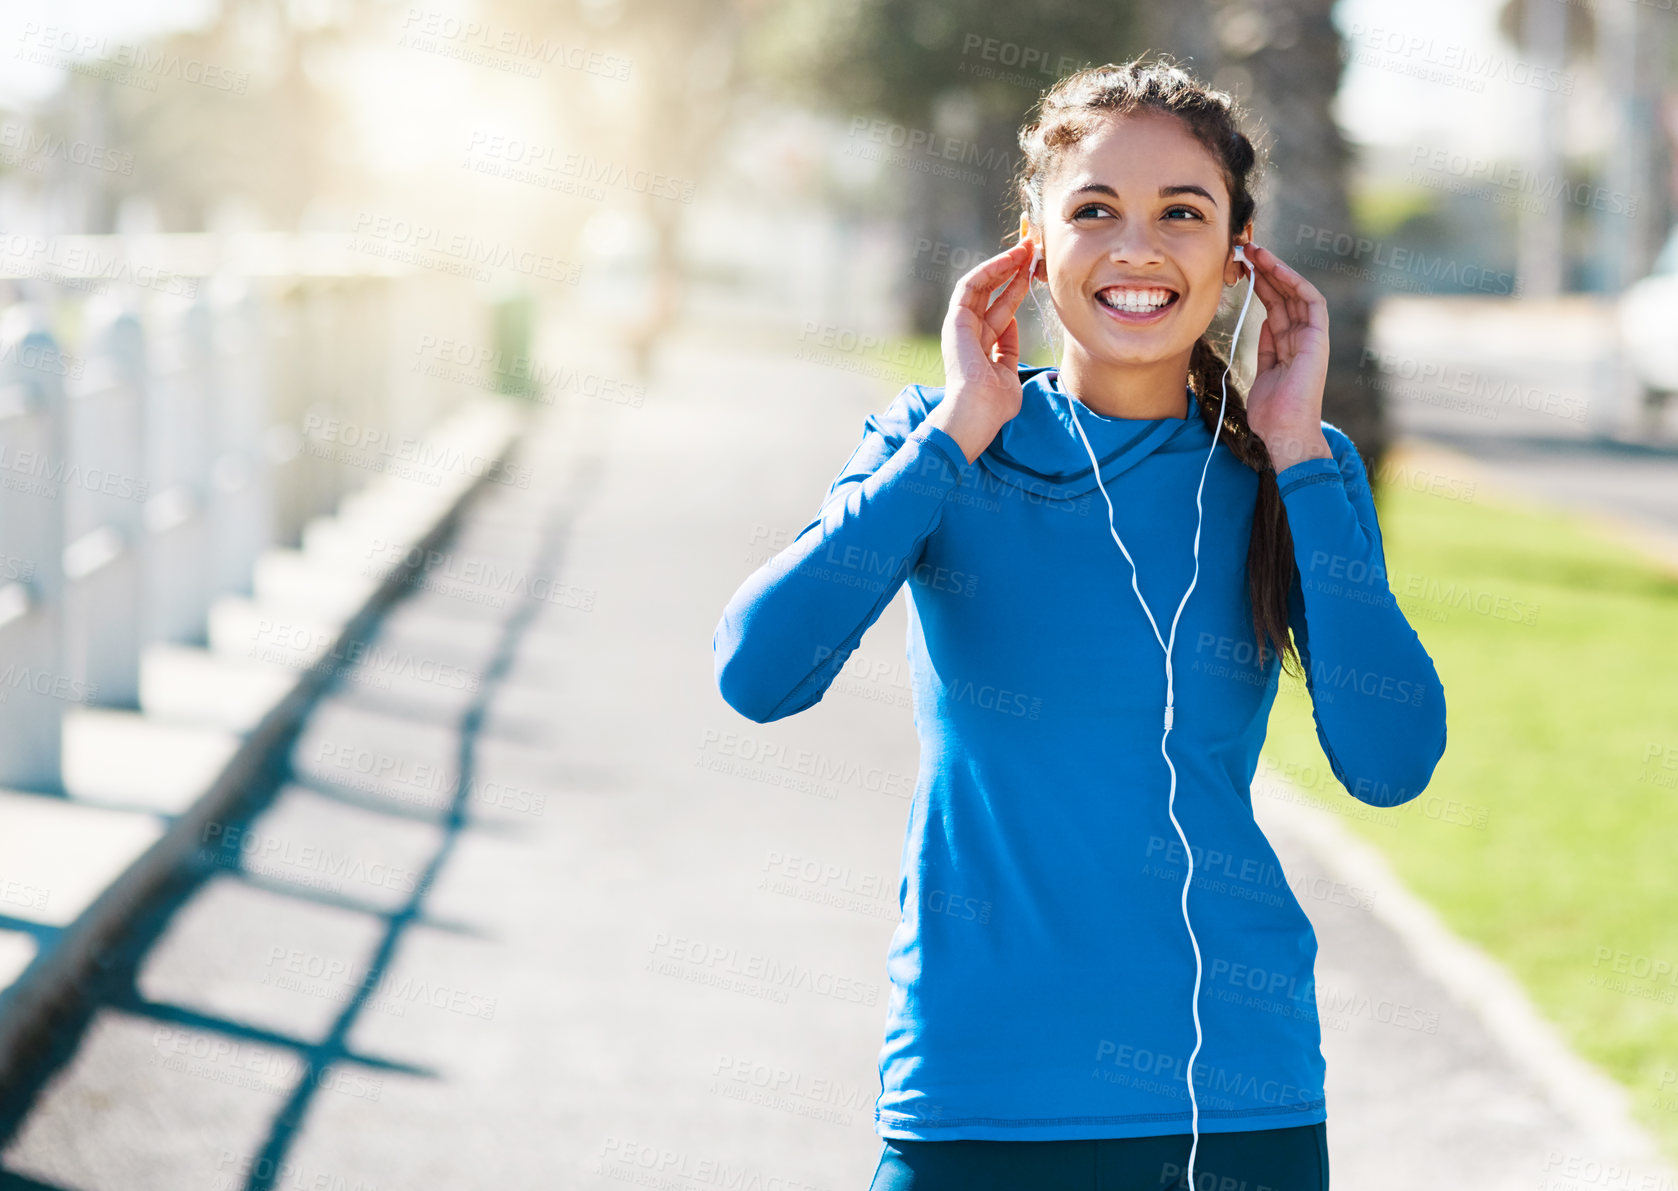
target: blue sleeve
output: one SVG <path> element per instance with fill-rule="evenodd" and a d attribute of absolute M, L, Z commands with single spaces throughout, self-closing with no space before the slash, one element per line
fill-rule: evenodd
<path fill-rule="evenodd" d="M 1446 745 L 1446 709 L 1443 688 L 1432 661 L 1389 588 L 1382 540 L 1365 468 L 1354 444 L 1339 428 L 1322 422 L 1334 458 L 1307 459 L 1281 470 L 1277 479 L 1293 542 L 1297 573 L 1289 595 L 1289 621 L 1305 672 L 1318 738 L 1336 777 L 1357 800 L 1388 808 L 1412 800 L 1426 787 Z"/>
<path fill-rule="evenodd" d="M 829 486 L 817 515 L 787 546 L 752 573 L 729 600 L 713 635 L 715 677 L 721 695 L 731 707 L 753 722 L 768 723 L 818 703 L 868 628 L 879 618 L 922 556 L 926 540 L 940 522 L 945 500 L 975 469 L 951 435 L 925 421 L 930 397 L 921 385 L 905 386 L 884 412 L 866 417 L 863 438 Z"/>

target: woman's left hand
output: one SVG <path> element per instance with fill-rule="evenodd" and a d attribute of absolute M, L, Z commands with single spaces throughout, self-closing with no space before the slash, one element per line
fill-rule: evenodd
<path fill-rule="evenodd" d="M 1333 456 L 1321 428 L 1323 396 L 1329 361 L 1328 310 L 1325 298 L 1313 285 L 1268 249 L 1249 244 L 1244 255 L 1255 268 L 1255 295 L 1265 306 L 1266 316 L 1260 331 L 1256 375 L 1246 399 L 1249 426 L 1265 444 L 1276 472 L 1308 458 Z"/>

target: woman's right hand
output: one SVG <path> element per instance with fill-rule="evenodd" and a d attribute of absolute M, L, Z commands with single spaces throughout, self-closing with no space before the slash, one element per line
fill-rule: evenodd
<path fill-rule="evenodd" d="M 1019 331 L 1014 315 L 1029 288 L 1032 241 L 1026 237 L 1007 250 L 975 266 L 957 282 L 940 336 L 945 375 L 945 394 L 926 419 L 956 439 L 970 463 L 983 452 L 1005 424 L 1019 413 L 1024 398 L 1018 373 Z M 1006 279 L 1008 283 L 992 302 L 988 295 Z"/>

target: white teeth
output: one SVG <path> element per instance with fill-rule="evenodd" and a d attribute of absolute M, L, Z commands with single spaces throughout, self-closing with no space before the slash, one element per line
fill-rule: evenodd
<path fill-rule="evenodd" d="M 1097 298 L 1106 304 L 1120 310 L 1145 313 L 1155 311 L 1169 303 L 1172 297 L 1171 291 L 1160 289 L 1130 289 L 1110 288 L 1099 292 Z"/>

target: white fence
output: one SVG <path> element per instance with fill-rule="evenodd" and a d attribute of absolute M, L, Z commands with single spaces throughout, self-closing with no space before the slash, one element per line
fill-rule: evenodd
<path fill-rule="evenodd" d="M 482 360 L 496 344 L 495 306 L 471 280 L 354 256 L 338 238 L 165 236 L 65 237 L 49 243 L 9 235 L 0 246 L 0 293 L 11 293 L 0 314 L 0 788 L 65 793 L 65 725 L 88 706 L 151 711 L 146 675 L 192 646 L 223 655 L 268 586 L 320 583 L 320 574 L 293 567 L 309 526 L 357 494 L 406 477 L 411 494 L 451 487 L 486 460 L 448 446 L 471 428 L 447 420 L 496 387 L 486 370 L 421 368 L 438 341 L 466 345 L 465 358 Z M 382 503 L 382 517 L 402 519 L 400 494 Z"/>

